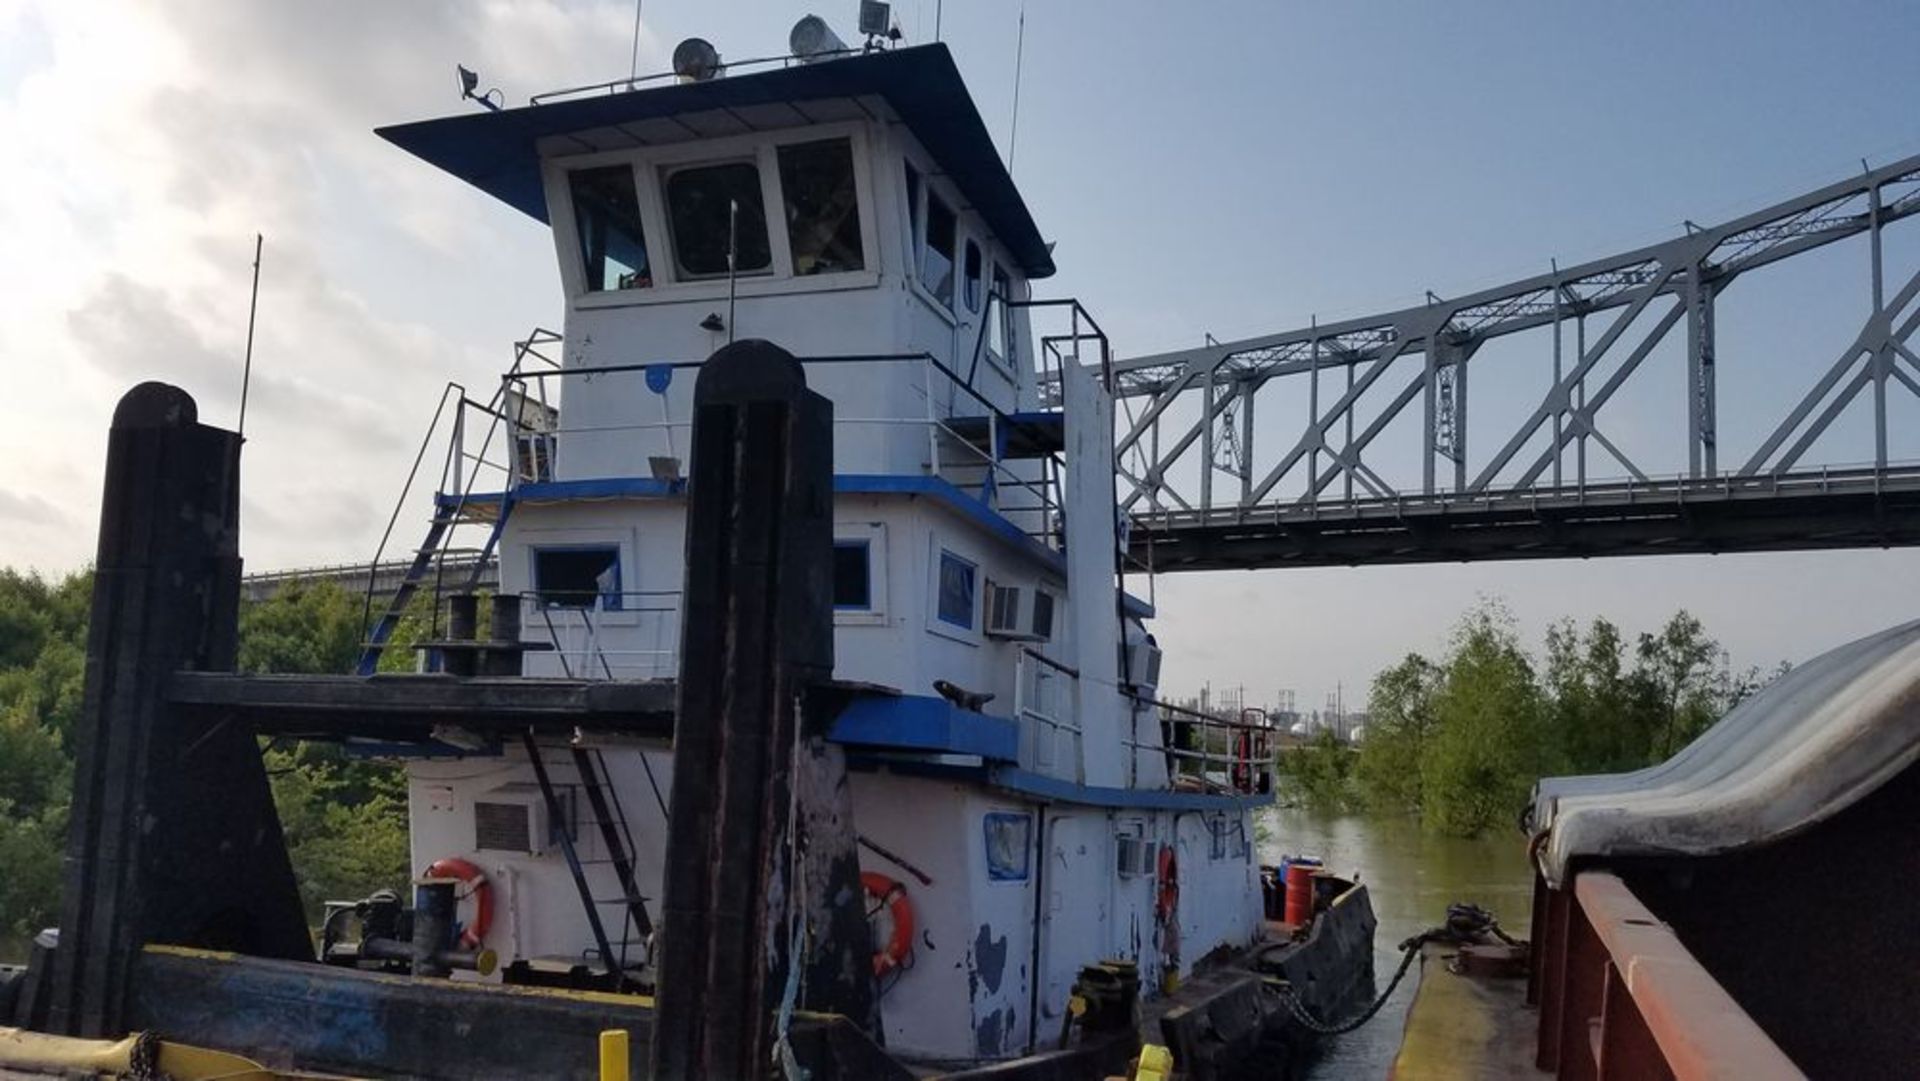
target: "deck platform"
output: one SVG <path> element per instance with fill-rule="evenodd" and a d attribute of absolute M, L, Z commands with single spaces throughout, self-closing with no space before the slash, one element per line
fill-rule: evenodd
<path fill-rule="evenodd" d="M 1419 982 L 1390 1076 L 1395 1081 L 1462 1081 L 1486 1078 L 1545 1079 L 1553 1075 L 1534 1066 L 1536 1011 L 1526 1004 L 1526 978 L 1472 976 L 1451 971 L 1449 964 L 1460 948 L 1452 944 L 1431 943 L 1424 945 L 1415 975 Z"/>

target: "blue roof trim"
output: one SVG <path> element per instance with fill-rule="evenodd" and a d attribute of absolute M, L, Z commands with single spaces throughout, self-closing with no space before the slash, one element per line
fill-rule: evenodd
<path fill-rule="evenodd" d="M 1156 613 L 1156 605 L 1129 593 L 1122 593 L 1122 601 L 1123 609 L 1126 614 L 1142 620 L 1153 619 Z"/>
<path fill-rule="evenodd" d="M 988 771 L 989 781 L 1001 787 L 1050 800 L 1106 807 L 1187 810 L 1243 810 L 1269 805 L 1275 802 L 1274 794 L 1228 795 L 1085 785 L 1012 767 L 995 767 Z"/>
<path fill-rule="evenodd" d="M 869 768 L 883 768 L 898 773 L 978 782 L 1043 802 L 1121 809 L 1196 811 L 1231 811 L 1252 810 L 1275 803 L 1274 794 L 1231 795 L 1087 785 L 1046 776 L 1012 766 L 968 766 L 939 762 L 915 762 L 898 759 L 875 760 L 855 758 L 856 764 Z"/>
<path fill-rule="evenodd" d="M 828 737 L 838 743 L 865 747 L 978 755 L 989 760 L 1014 761 L 1018 758 L 1019 732 L 1014 721 L 962 709 L 941 698 L 929 696 L 862 696 L 854 699 L 834 722 Z"/>
<path fill-rule="evenodd" d="M 536 141 L 546 137 L 588 132 L 642 120 L 764 104 L 877 95 L 888 102 L 1032 279 L 1054 274 L 1053 259 L 979 114 L 947 47 L 939 43 L 687 83 L 377 128 L 379 136 L 544 223 L 548 218 Z"/>
<path fill-rule="evenodd" d="M 521 484 L 510 495 L 519 503 L 606 499 L 655 499 L 683 496 L 686 489 L 686 479 L 668 481 L 647 477 L 611 477 Z M 463 503 L 467 505 L 489 505 L 501 503 L 508 493 L 486 492 L 461 496 L 443 493 L 436 497 L 441 508 L 450 508 Z"/>
<path fill-rule="evenodd" d="M 936 477 L 882 474 L 839 474 L 834 477 L 835 492 L 841 494 L 905 494 L 929 497 L 951 508 L 1003 542 L 1048 565 L 1063 578 L 1066 572 L 1064 555 L 1035 540 L 993 509 L 941 478 Z"/>

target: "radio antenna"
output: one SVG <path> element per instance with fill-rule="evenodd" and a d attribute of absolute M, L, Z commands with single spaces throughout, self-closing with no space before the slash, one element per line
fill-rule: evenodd
<path fill-rule="evenodd" d="M 641 12 L 644 0 L 636 0 L 630 70 L 630 81 L 637 79 L 638 54 L 641 32 Z"/>
<path fill-rule="evenodd" d="M 240 399 L 237 433 L 243 437 L 250 380 L 251 357 L 254 339 L 263 236 L 256 233 L 256 246 L 245 351 L 243 365 L 243 381 Z"/>
<path fill-rule="evenodd" d="M 1024 50 L 1024 24 L 1026 7 L 1024 1 L 1019 14 L 1016 54 L 1016 65 L 1008 153 L 1008 174 L 1012 176 L 1017 137 L 1017 124 Z"/>

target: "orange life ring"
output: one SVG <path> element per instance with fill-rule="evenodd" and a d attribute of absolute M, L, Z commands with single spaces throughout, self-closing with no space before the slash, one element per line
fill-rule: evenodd
<path fill-rule="evenodd" d="M 422 877 L 458 879 L 466 884 L 466 895 L 473 896 L 475 903 L 475 913 L 471 922 L 464 926 L 460 938 L 461 948 L 470 950 L 479 949 L 486 936 L 492 921 L 492 901 L 490 885 L 484 872 L 472 862 L 456 857 L 438 859 L 427 867 Z"/>
<path fill-rule="evenodd" d="M 914 923 L 913 911 L 904 886 L 899 882 L 876 872 L 862 871 L 861 880 L 865 892 L 890 911 L 892 932 L 886 945 L 874 953 L 872 960 L 873 975 L 876 979 L 901 966 L 911 951 Z"/>
<path fill-rule="evenodd" d="M 1164 924 L 1172 921 L 1177 907 L 1179 892 L 1176 856 L 1172 844 L 1163 844 L 1160 849 L 1158 863 L 1158 889 L 1156 903 L 1156 914 L 1159 921 Z"/>

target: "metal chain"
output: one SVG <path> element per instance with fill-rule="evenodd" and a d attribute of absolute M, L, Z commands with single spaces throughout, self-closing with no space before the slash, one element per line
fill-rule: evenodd
<path fill-rule="evenodd" d="M 130 1081 L 169 1081 L 160 1071 L 158 1065 L 161 1043 L 160 1039 L 151 1031 L 142 1031 L 136 1038 L 128 1060 L 128 1068 L 124 1076 Z"/>
<path fill-rule="evenodd" d="M 1489 934 L 1511 945 L 1517 942 L 1501 929 L 1492 913 L 1476 905 L 1456 903 L 1448 906 L 1446 924 L 1416 934 L 1399 944 L 1404 956 L 1388 986 L 1362 1013 L 1338 1025 L 1324 1021 L 1313 1015 L 1290 983 L 1280 980 L 1276 989 L 1292 1017 L 1304 1027 L 1323 1036 L 1341 1035 L 1356 1030 L 1374 1017 L 1392 995 L 1425 944 L 1431 941 L 1442 941 L 1465 944 L 1481 941 Z"/>
<path fill-rule="evenodd" d="M 1289 984 L 1279 988 L 1279 992 L 1291 1016 L 1304 1027 L 1323 1036 L 1341 1035 L 1356 1030 L 1374 1017 L 1392 995 L 1418 954 L 1427 936 L 1421 935 L 1403 944 L 1404 955 L 1400 965 L 1386 988 L 1363 1013 L 1341 1024 L 1327 1023 L 1314 1016 L 1299 998 L 1296 990 Z"/>

